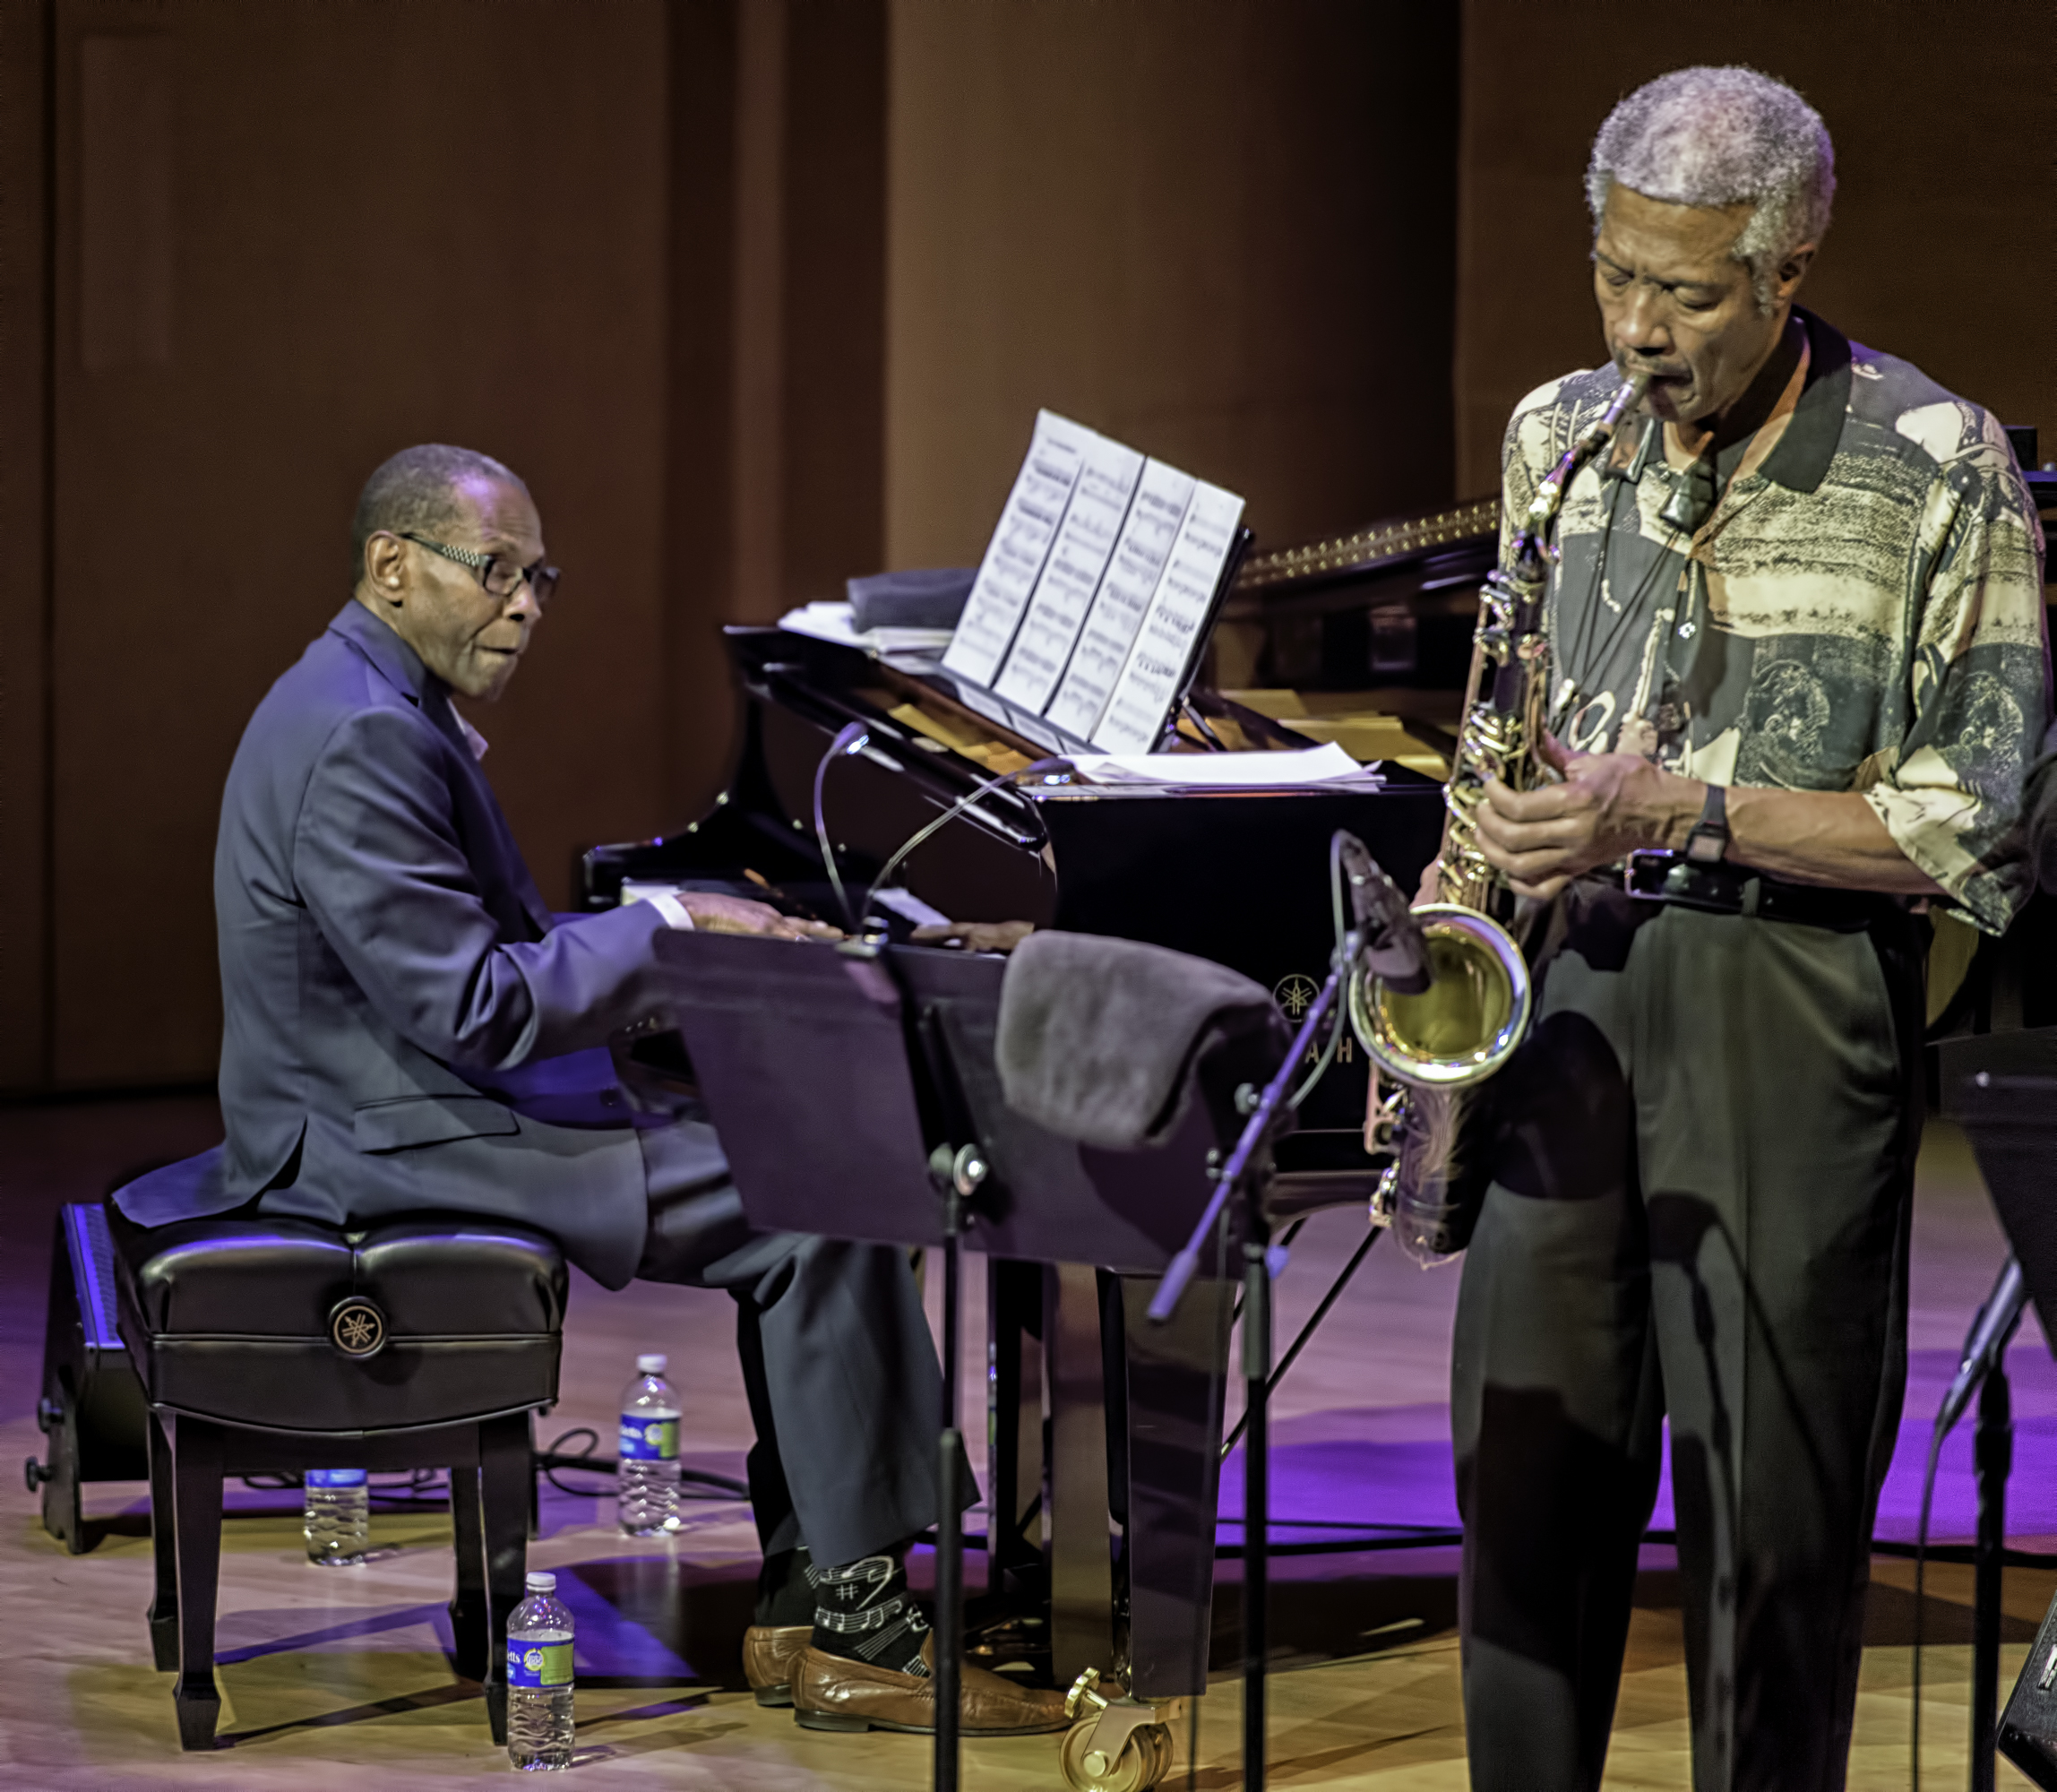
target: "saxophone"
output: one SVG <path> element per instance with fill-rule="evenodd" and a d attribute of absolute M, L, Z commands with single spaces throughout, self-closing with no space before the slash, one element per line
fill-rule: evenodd
<path fill-rule="evenodd" d="M 1610 444 L 1623 417 L 1642 400 L 1650 380 L 1642 375 L 1621 383 L 1601 414 L 1580 433 L 1538 487 L 1503 560 L 1483 587 L 1458 747 L 1444 796 L 1446 811 L 1439 857 L 1439 900 L 1415 909 L 1428 961 L 1429 985 L 1420 995 L 1401 994 L 1359 962 L 1347 991 L 1348 1020 L 1375 1067 L 1366 1144 L 1395 1157 L 1373 1200 L 1373 1222 L 1390 1224 L 1410 1255 L 1434 1262 L 1464 1248 L 1469 1224 L 1450 1195 L 1454 1162 L 1467 1093 L 1502 1068 L 1527 1035 L 1532 1007 L 1532 979 L 1523 950 L 1509 929 L 1514 895 L 1478 848 L 1476 818 L 1491 778 L 1517 791 L 1533 788 L 1551 776 L 1534 754 L 1545 726 L 1550 668 L 1545 608 L 1553 556 L 1552 536 L 1565 492 L 1579 470 Z"/>

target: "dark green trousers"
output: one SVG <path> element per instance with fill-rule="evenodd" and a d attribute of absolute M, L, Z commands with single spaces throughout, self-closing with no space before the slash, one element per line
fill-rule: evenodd
<path fill-rule="evenodd" d="M 1493 1176 L 1464 1267 L 1453 1346 L 1452 1413 L 1464 1545 L 1461 1615 L 1470 1783 L 1481 1792 L 1572 1792 L 1599 1786 L 1618 1685 L 1639 1551 L 1658 1481 L 1661 1418 L 1669 1417 L 1697 1792 L 1841 1788 L 1853 1718 L 1872 1521 L 1903 1400 L 1909 1199 L 1919 1125 L 1920 923 L 1884 902 L 1855 931 L 1653 906 L 1581 883 L 1554 905 L 1537 952 L 1538 1016 L 1528 1040 L 1494 1083 L 1483 1150 Z"/>

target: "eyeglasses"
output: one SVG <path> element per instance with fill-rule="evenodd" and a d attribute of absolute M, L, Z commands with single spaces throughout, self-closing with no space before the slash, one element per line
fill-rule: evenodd
<path fill-rule="evenodd" d="M 524 567 L 510 558 L 457 547 L 409 531 L 398 531 L 399 536 L 474 571 L 486 594 L 501 599 L 511 598 L 526 581 L 539 607 L 547 605 L 561 577 L 560 569 L 539 561 Z"/>

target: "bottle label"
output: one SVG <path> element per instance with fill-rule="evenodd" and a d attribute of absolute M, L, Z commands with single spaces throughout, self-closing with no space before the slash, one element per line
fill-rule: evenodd
<path fill-rule="evenodd" d="M 567 1641 L 550 1642 L 524 1642 L 510 1638 L 507 1653 L 507 1677 L 510 1687 L 544 1689 L 569 1686 L 573 1683 L 573 1642 Z"/>
<path fill-rule="evenodd" d="M 619 1454 L 623 1460 L 676 1460 L 679 1446 L 679 1421 L 677 1417 L 652 1418 L 634 1414 L 623 1414 L 620 1426 Z"/>
<path fill-rule="evenodd" d="M 305 1472 L 304 1482 L 306 1489 L 346 1489 L 366 1486 L 368 1472 L 361 1469 L 310 1469 Z"/>

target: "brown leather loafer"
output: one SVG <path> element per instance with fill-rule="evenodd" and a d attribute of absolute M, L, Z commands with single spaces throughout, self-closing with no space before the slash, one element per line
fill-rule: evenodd
<path fill-rule="evenodd" d="M 801 1652 L 793 1668 L 792 1699 L 798 1725 L 816 1730 L 862 1731 L 869 1728 L 917 1735 L 933 1735 L 936 1723 L 934 1678 L 882 1669 L 865 1662 L 830 1655 L 809 1646 Z M 1032 1735 L 1061 1731 L 1068 1727 L 1061 1693 L 1016 1685 L 1004 1676 L 966 1664 L 960 1688 L 960 1734 L 967 1737 Z M 923 1660 L 933 1667 L 934 1635 L 924 1641 Z"/>
<path fill-rule="evenodd" d="M 779 1626 L 753 1625 L 746 1630 L 743 1649 L 743 1665 L 748 1683 L 760 1706 L 784 1707 L 793 1704 L 792 1682 L 796 1662 L 813 1637 L 811 1624 Z"/>

